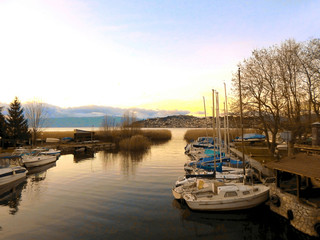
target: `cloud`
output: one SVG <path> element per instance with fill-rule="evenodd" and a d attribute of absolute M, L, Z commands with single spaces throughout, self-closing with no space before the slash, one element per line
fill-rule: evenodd
<path fill-rule="evenodd" d="M 120 108 L 105 106 L 98 106 L 94 105 L 78 107 L 67 108 L 63 108 L 56 106 L 47 104 L 46 109 L 48 113 L 48 117 L 52 118 L 69 117 L 94 117 L 107 115 L 110 116 L 116 116 L 121 117 L 125 113 L 129 111 L 135 113 L 136 117 L 143 119 L 159 117 L 164 117 L 172 115 L 186 115 L 191 113 L 189 111 L 181 110 L 154 110 L 139 108 Z"/>

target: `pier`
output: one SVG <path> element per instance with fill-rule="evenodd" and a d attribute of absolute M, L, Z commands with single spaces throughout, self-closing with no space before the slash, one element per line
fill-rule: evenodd
<path fill-rule="evenodd" d="M 115 144 L 113 143 L 98 142 L 90 141 L 92 142 L 74 143 L 68 143 L 58 144 L 53 147 L 56 148 L 60 150 L 62 154 L 71 153 L 79 151 L 83 149 L 84 152 L 100 150 L 108 150 L 115 149 Z"/>
<path fill-rule="evenodd" d="M 262 182 L 271 181 L 275 178 L 274 177 L 273 171 L 266 167 L 261 163 L 250 156 L 246 154 L 244 154 L 244 162 L 249 162 L 250 166 L 253 170 L 253 172 L 254 176 Z M 230 148 L 230 152 L 239 159 L 242 160 L 242 152 L 238 150 L 235 148 Z"/>
<path fill-rule="evenodd" d="M 247 155 L 244 155 L 245 161 L 249 162 L 253 170 L 255 177 L 270 187 L 270 197 L 269 202 L 270 210 L 287 219 L 293 227 L 302 232 L 311 236 L 320 237 L 320 155 L 320 147 L 302 146 L 296 146 L 294 147 L 299 149 L 300 153 L 263 164 Z M 231 153 L 242 160 L 242 152 L 234 148 L 231 148 Z"/>

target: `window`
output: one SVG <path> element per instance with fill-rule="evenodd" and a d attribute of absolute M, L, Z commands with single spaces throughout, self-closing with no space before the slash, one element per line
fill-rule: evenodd
<path fill-rule="evenodd" d="M 226 192 L 224 196 L 225 197 L 233 197 L 237 196 L 237 193 L 234 191 L 228 191 L 230 192 Z"/>
<path fill-rule="evenodd" d="M 243 193 L 242 191 L 243 195 L 246 195 L 250 194 L 250 191 L 243 191 Z"/>

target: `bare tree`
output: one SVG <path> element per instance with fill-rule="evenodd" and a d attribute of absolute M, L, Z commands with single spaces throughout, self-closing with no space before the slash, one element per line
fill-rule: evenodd
<path fill-rule="evenodd" d="M 256 119 L 257 123 L 256 127 L 265 133 L 268 145 L 271 152 L 274 152 L 275 148 L 276 136 L 280 127 L 280 114 L 282 106 L 279 93 L 281 86 L 277 77 L 275 57 L 276 59 L 276 52 L 274 47 L 269 49 L 253 50 L 252 56 L 241 64 L 239 66 L 241 70 L 242 88 L 242 95 L 244 104 L 244 116 Z M 236 80 L 234 79 L 234 86 L 236 86 Z M 271 133 L 271 138 L 269 137 L 269 133 Z"/>
<path fill-rule="evenodd" d="M 302 43 L 298 43 L 291 39 L 284 42 L 279 46 L 275 45 L 267 49 L 254 50 L 251 57 L 238 64 L 241 70 L 243 106 L 245 116 L 256 119 L 258 123 L 255 127 L 259 128 L 265 133 L 270 151 L 274 152 L 276 144 L 276 137 L 278 132 L 282 130 L 288 130 L 292 132 L 292 136 L 291 145 L 295 143 L 296 138 L 309 131 L 311 127 L 305 128 L 311 121 L 312 109 L 319 116 L 317 112 L 320 110 L 320 75 L 319 68 L 320 64 L 319 51 L 320 41 L 316 40 L 312 40 L 306 45 Z M 237 84 L 237 80 L 234 76 L 233 82 L 234 90 L 238 93 Z M 309 118 L 305 117 L 309 115 Z"/>
<path fill-rule="evenodd" d="M 132 136 L 139 133 L 141 129 L 140 125 L 137 123 L 137 119 L 136 114 L 132 111 L 128 111 L 124 113 L 122 119 L 123 117 L 122 127 L 121 125 L 122 132 L 124 136 Z"/>
<path fill-rule="evenodd" d="M 28 102 L 25 106 L 25 113 L 26 117 L 28 120 L 29 127 L 31 131 L 32 135 L 32 144 L 36 146 L 36 140 L 38 136 L 38 135 L 43 129 L 46 125 L 48 120 L 48 116 L 47 109 L 43 102 L 42 102 L 38 100 L 33 100 L 32 102 Z"/>
<path fill-rule="evenodd" d="M 312 39 L 304 46 L 304 50 L 299 58 L 302 66 L 302 72 L 304 75 L 304 80 L 306 84 L 306 90 L 308 93 L 309 98 L 308 105 L 309 120 L 311 124 L 311 116 L 312 110 L 316 115 L 319 122 L 320 120 L 320 39 Z"/>

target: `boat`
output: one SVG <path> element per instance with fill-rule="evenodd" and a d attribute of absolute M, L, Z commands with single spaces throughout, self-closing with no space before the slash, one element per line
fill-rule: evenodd
<path fill-rule="evenodd" d="M 39 152 L 43 155 L 61 156 L 59 155 L 61 155 L 61 150 L 53 149 L 44 149 L 46 150 Z"/>
<path fill-rule="evenodd" d="M 51 163 L 37 167 L 30 168 L 28 171 L 27 175 L 29 176 L 33 174 L 38 174 L 42 172 L 44 172 L 49 169 L 56 166 L 56 162 L 53 162 Z"/>
<path fill-rule="evenodd" d="M 22 162 L 27 168 L 36 167 L 48 164 L 56 161 L 57 159 L 57 157 L 53 155 L 45 155 L 38 153 L 34 155 L 25 155 L 21 156 Z"/>
<path fill-rule="evenodd" d="M 12 158 L 17 157 L 21 157 L 22 155 L 29 154 L 31 150 L 28 148 L 18 147 L 20 148 L 15 148 L 10 157 Z"/>
<path fill-rule="evenodd" d="M 195 141 L 191 142 L 185 146 L 185 154 L 188 154 L 196 149 L 210 148 L 214 148 L 214 139 L 211 137 L 197 137 L 199 138 Z"/>
<path fill-rule="evenodd" d="M 172 193 L 175 199 L 178 200 L 183 199 L 183 195 L 190 192 L 197 193 L 210 191 L 211 184 L 213 181 L 214 180 L 195 179 L 191 179 L 191 181 L 189 182 L 185 182 L 182 184 L 177 186 L 177 182 L 172 188 Z"/>
<path fill-rule="evenodd" d="M 27 169 L 23 167 L 19 166 L 7 166 L 9 167 L 4 167 L 0 168 L 0 187 L 1 187 L 5 185 L 19 180 L 26 177 L 27 171 Z"/>
<path fill-rule="evenodd" d="M 284 142 L 282 143 L 277 145 L 276 148 L 278 150 L 284 150 L 282 151 L 288 150 L 288 144 Z"/>
<path fill-rule="evenodd" d="M 216 181 L 212 183 L 211 182 L 211 186 L 206 188 L 207 191 L 195 192 L 189 192 L 182 195 L 189 208 L 193 210 L 208 211 L 227 211 L 240 210 L 252 208 L 257 206 L 267 201 L 269 197 L 269 187 L 262 184 L 247 185 L 242 183 L 228 183 Z"/>
<path fill-rule="evenodd" d="M 248 134 L 243 134 L 243 139 L 241 136 L 237 137 L 232 141 L 237 142 L 242 142 L 242 138 L 244 142 L 248 142 L 252 143 L 259 142 L 264 142 L 266 138 L 266 136 L 264 135 L 254 133 L 250 133 Z"/>
<path fill-rule="evenodd" d="M 191 175 L 185 174 L 187 175 L 183 176 L 179 177 L 175 184 L 175 188 L 176 187 L 183 185 L 187 183 L 192 183 L 196 182 L 199 178 L 208 179 L 214 179 L 224 181 L 239 181 L 243 180 L 243 174 L 239 173 L 238 174 L 234 173 L 226 173 L 216 172 L 216 174 L 212 173 L 214 172 L 209 172 L 208 174 L 198 175 L 189 174 Z"/>
<path fill-rule="evenodd" d="M 236 182 L 229 183 L 216 181 L 211 184 L 207 191 L 199 193 L 195 192 L 196 193 L 190 192 L 186 193 L 182 196 L 184 200 L 187 204 L 189 208 L 193 210 L 210 211 L 227 211 L 240 210 L 252 208 L 257 206 L 267 201 L 269 197 L 269 187 L 262 184 L 245 184 L 245 177 L 243 183 L 234 183 Z M 247 140 L 253 140 L 257 139 L 260 141 L 262 138 L 264 141 L 265 136 L 256 134 L 252 135 L 245 135 L 243 131 L 242 100 L 241 90 L 240 69 L 239 70 L 239 88 L 240 104 L 240 108 L 241 132 L 241 136 L 240 140 L 242 144 L 243 161 L 245 159 L 244 154 L 244 147 L 245 137 L 247 137 Z M 242 164 L 243 168 L 243 172 L 245 175 L 245 164 Z M 219 116 L 218 111 L 217 112 L 217 116 Z"/>
<path fill-rule="evenodd" d="M 60 142 L 60 139 L 58 138 L 46 138 L 46 143 L 56 143 Z"/>

